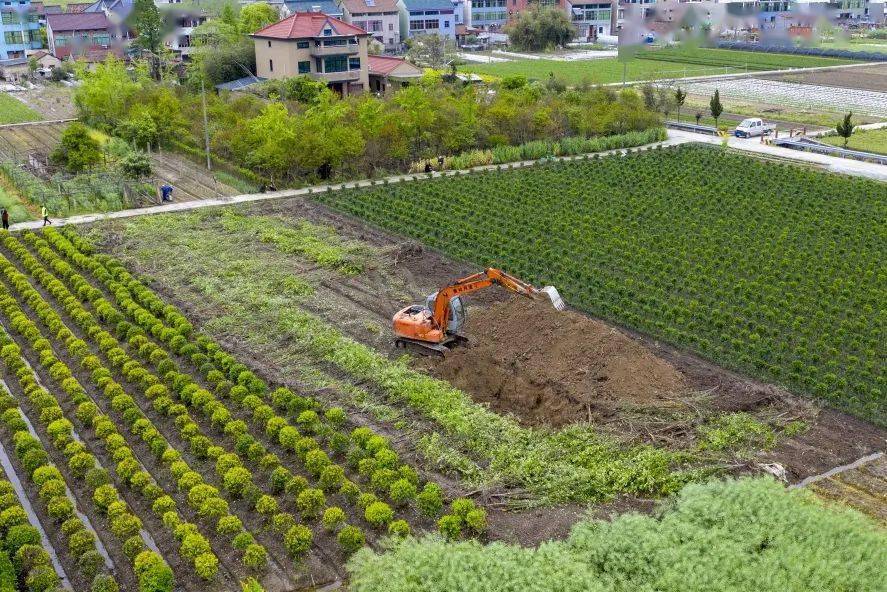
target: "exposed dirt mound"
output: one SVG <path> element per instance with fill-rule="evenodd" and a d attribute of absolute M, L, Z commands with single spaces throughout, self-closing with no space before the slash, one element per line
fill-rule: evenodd
<path fill-rule="evenodd" d="M 472 345 L 453 351 L 445 359 L 431 358 L 426 362 L 431 372 L 470 393 L 476 400 L 489 403 L 494 410 L 511 412 L 526 424 L 561 426 L 570 423 L 608 416 L 625 407 L 657 407 L 676 404 L 666 396 L 685 390 L 685 383 L 681 373 L 637 341 L 603 323 L 573 312 L 558 312 L 547 303 L 515 298 L 469 311 L 466 333 Z"/>

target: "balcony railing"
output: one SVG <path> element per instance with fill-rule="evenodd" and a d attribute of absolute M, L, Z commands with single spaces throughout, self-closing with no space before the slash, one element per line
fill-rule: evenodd
<path fill-rule="evenodd" d="M 352 55 L 359 53 L 359 44 L 345 44 L 347 45 L 331 46 L 313 45 L 309 47 L 311 55 L 316 56 Z"/>
<path fill-rule="evenodd" d="M 312 77 L 317 79 L 324 80 L 328 82 L 337 82 L 354 81 L 359 80 L 361 70 L 349 70 L 349 71 L 322 73 L 312 73 Z"/>

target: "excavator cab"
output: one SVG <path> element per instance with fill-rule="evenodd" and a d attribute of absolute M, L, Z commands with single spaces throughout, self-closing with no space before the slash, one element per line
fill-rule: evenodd
<path fill-rule="evenodd" d="M 466 314 L 466 310 L 461 297 L 456 296 L 451 299 L 449 303 L 449 320 L 447 330 L 447 334 L 456 334 L 460 333 L 464 325 Z M 430 311 L 434 310 L 434 305 L 438 295 L 438 291 L 429 295 L 426 299 L 426 308 Z"/>

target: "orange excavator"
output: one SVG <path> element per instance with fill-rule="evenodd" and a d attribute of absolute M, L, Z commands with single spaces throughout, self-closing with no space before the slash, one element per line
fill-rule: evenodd
<path fill-rule="evenodd" d="M 489 268 L 484 271 L 458 280 L 428 296 L 424 305 L 413 305 L 405 308 L 396 313 L 393 318 L 393 326 L 396 347 L 403 348 L 413 347 L 422 353 L 443 355 L 455 347 L 466 342 L 467 338 L 460 333 L 465 321 L 466 311 L 462 296 L 494 285 L 498 285 L 518 294 L 536 299 L 547 297 L 557 310 L 565 310 L 565 304 L 554 286 L 548 286 L 538 289 L 497 269 Z"/>

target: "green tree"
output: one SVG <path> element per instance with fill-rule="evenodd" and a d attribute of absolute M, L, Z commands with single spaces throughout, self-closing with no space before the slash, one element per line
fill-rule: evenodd
<path fill-rule="evenodd" d="M 152 78 L 160 79 L 160 58 L 163 47 L 164 25 L 160 12 L 153 0 L 135 0 L 130 18 L 132 25 L 136 32 L 137 36 L 133 42 L 135 46 L 140 48 L 148 54 Z"/>
<path fill-rule="evenodd" d="M 687 96 L 687 92 L 678 87 L 675 89 L 674 96 L 674 101 L 676 106 L 677 112 L 677 118 L 680 122 L 680 109 L 684 104 Z"/>
<path fill-rule="evenodd" d="M 255 72 L 256 63 L 254 42 L 250 38 L 240 34 L 237 23 L 230 24 L 221 19 L 206 22 L 195 28 L 191 38 L 194 48 L 188 68 L 188 76 L 193 85 L 198 86 L 202 76 L 207 85 L 217 84 L 245 77 Z"/>
<path fill-rule="evenodd" d="M 407 41 L 408 45 L 407 58 L 418 65 L 435 69 L 441 69 L 445 67 L 455 59 L 455 44 L 447 38 L 437 34 L 418 35 L 411 38 Z"/>
<path fill-rule="evenodd" d="M 74 91 L 74 101 L 81 119 L 110 133 L 115 123 L 126 116 L 144 82 L 148 79 L 146 70 L 138 63 L 132 73 L 128 71 L 125 62 L 110 57 L 103 63 L 98 64 L 92 73 L 82 68 L 78 73 L 83 82 Z"/>
<path fill-rule="evenodd" d="M 843 145 L 846 149 L 850 138 L 854 132 L 855 126 L 851 120 L 852 116 L 852 112 L 848 112 L 844 117 L 842 121 L 837 124 L 836 131 L 839 136 L 843 138 Z"/>
<path fill-rule="evenodd" d="M 102 152 L 99 143 L 91 136 L 87 127 L 81 123 L 75 122 L 67 127 L 62 134 L 60 143 L 51 156 L 52 161 L 63 166 L 72 173 L 79 173 L 94 166 L 102 161 Z"/>
<path fill-rule="evenodd" d="M 710 100 L 710 112 L 715 121 L 715 127 L 718 128 L 718 120 L 720 116 L 723 112 L 723 106 L 720 100 L 719 92 L 720 91 L 716 89 L 714 94 Z"/>
<path fill-rule="evenodd" d="M 297 131 L 294 119 L 288 114 L 285 106 L 279 103 L 273 103 L 266 106 L 259 115 L 248 123 L 245 130 L 246 140 L 251 149 L 249 158 L 250 164 L 273 178 L 279 179 L 284 177 L 296 163 L 298 155 L 294 147 Z"/>
<path fill-rule="evenodd" d="M 245 35 L 252 34 L 266 26 L 279 20 L 279 15 L 276 9 L 264 2 L 256 2 L 245 6 L 240 10 L 238 27 L 240 32 Z"/>
<path fill-rule="evenodd" d="M 518 48 L 527 51 L 540 51 L 546 49 L 564 46 L 575 37 L 576 32 L 566 12 L 556 6 L 546 6 L 534 5 L 528 10 L 519 12 L 505 28 L 511 43 Z"/>

